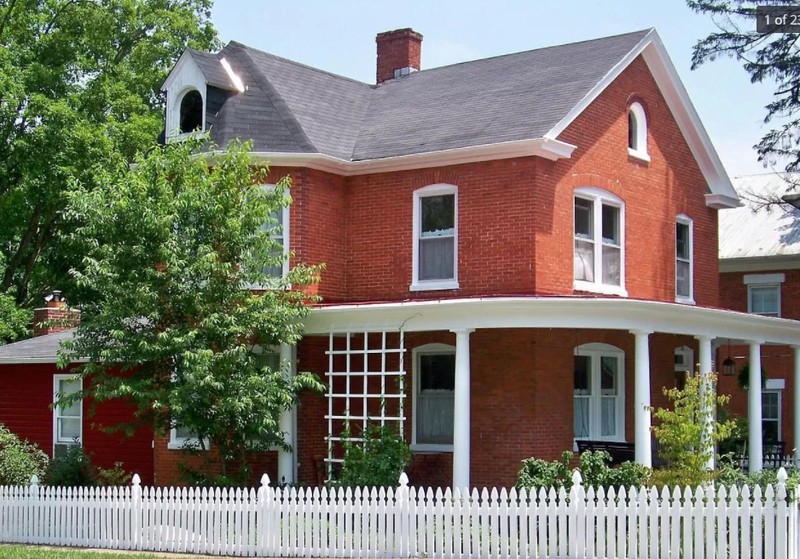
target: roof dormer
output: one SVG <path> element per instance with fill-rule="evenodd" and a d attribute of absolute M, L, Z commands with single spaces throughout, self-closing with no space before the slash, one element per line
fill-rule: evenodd
<path fill-rule="evenodd" d="M 167 141 L 179 140 L 192 133 L 209 131 L 208 118 L 209 97 L 215 90 L 229 92 L 243 92 L 245 88 L 240 78 L 226 59 L 217 54 L 206 54 L 186 48 L 161 87 L 166 93 L 166 111 L 165 134 Z"/>

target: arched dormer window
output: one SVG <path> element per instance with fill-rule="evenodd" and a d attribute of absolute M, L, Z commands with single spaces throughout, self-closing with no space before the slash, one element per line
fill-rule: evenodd
<path fill-rule="evenodd" d="M 645 112 L 643 107 L 639 102 L 635 102 L 630 105 L 628 112 L 628 153 L 632 156 L 646 161 L 650 160 L 647 147 L 647 121 Z"/>
<path fill-rule="evenodd" d="M 198 130 L 203 131 L 203 99 L 199 91 L 195 90 L 189 90 L 183 97 L 180 104 L 179 121 L 179 132 L 182 134 L 190 133 Z"/>

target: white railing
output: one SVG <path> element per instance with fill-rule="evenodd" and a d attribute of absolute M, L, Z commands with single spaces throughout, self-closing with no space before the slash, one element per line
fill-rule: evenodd
<path fill-rule="evenodd" d="M 274 489 L 265 475 L 260 489 L 141 488 L 137 475 L 132 487 L 96 488 L 41 487 L 34 481 L 29 487 L 0 487 L 0 542 L 248 556 L 294 557 L 542 557 L 597 558 L 638 557 L 661 558 L 798 558 L 798 498 L 787 498 L 786 472 L 781 468 L 778 485 L 765 489 L 700 488 L 693 490 L 584 489 L 577 471 L 571 491 L 474 490 L 467 492 L 410 488 L 404 473 L 397 489 Z"/>

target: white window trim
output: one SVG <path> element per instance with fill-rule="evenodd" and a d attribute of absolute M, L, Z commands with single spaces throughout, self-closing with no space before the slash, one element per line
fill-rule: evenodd
<path fill-rule="evenodd" d="M 783 398 L 782 391 L 782 387 L 778 389 L 777 388 L 771 389 L 768 387 L 762 391 L 762 406 L 763 404 L 763 393 L 775 393 L 777 396 L 777 427 L 778 441 L 782 440 L 782 402 Z M 763 423 L 765 419 L 763 415 L 763 407 L 762 410 L 762 430 L 763 428 Z M 773 421 L 771 418 L 767 421 Z"/>
<path fill-rule="evenodd" d="M 290 268 L 290 204 L 282 206 L 281 223 L 283 242 L 283 254 L 282 277 L 286 278 L 289 272 Z M 264 284 L 259 284 L 247 285 L 251 289 L 269 289 L 275 287 L 268 282 Z M 261 186 L 271 192 L 275 190 L 276 185 L 272 184 L 265 184 Z"/>
<path fill-rule="evenodd" d="M 174 101 L 170 105 L 166 121 L 166 137 L 168 141 L 181 141 L 193 135 L 204 134 L 206 130 L 206 114 L 207 92 L 205 87 L 199 87 L 194 84 L 184 88 L 176 94 Z M 201 130 L 192 132 L 184 133 L 180 132 L 180 114 L 181 104 L 185 96 L 192 91 L 196 91 L 200 94 L 202 101 Z"/>
<path fill-rule="evenodd" d="M 573 222 L 572 257 L 575 258 L 575 199 L 580 198 L 592 202 L 593 220 L 593 237 L 595 245 L 594 258 L 595 282 L 574 279 L 573 290 L 583 291 L 627 297 L 627 292 L 625 288 L 625 262 L 626 258 L 625 241 L 625 205 L 623 200 L 611 193 L 596 187 L 579 187 L 574 190 L 572 207 L 573 211 Z M 620 212 L 619 218 L 620 252 L 620 286 L 612 285 L 602 283 L 602 207 L 604 203 L 618 208 Z"/>
<path fill-rule="evenodd" d="M 688 261 L 689 267 L 689 292 L 688 296 L 679 295 L 677 292 L 678 280 L 678 268 L 677 264 L 679 260 L 677 252 L 677 235 L 675 241 L 675 300 L 682 303 L 695 304 L 694 295 L 694 244 L 693 221 L 690 217 L 684 214 L 679 214 L 676 219 L 676 224 L 682 224 L 688 227 L 689 255 Z"/>
<path fill-rule="evenodd" d="M 174 427 L 170 429 L 170 438 L 168 444 L 168 449 L 173 450 L 182 450 L 188 445 L 195 445 L 200 450 L 199 442 L 201 441 L 196 437 L 179 437 L 177 434 L 177 428 Z M 205 450 L 208 450 L 210 445 L 207 439 L 204 442 Z"/>
<path fill-rule="evenodd" d="M 772 274 L 745 274 L 743 280 L 744 284 L 747 285 L 747 303 L 748 313 L 757 314 L 760 316 L 772 316 L 771 314 L 759 313 L 755 313 L 752 309 L 752 298 L 751 289 L 753 286 L 758 287 L 774 287 L 777 291 L 777 313 L 776 317 L 782 317 L 782 293 L 781 284 L 785 282 L 785 273 L 774 273 Z"/>
<path fill-rule="evenodd" d="M 694 352 L 689 346 L 679 346 L 674 351 L 674 355 L 681 355 L 684 362 L 684 364 L 674 363 L 674 368 L 675 372 L 685 372 L 692 373 L 695 367 L 694 362 Z"/>
<path fill-rule="evenodd" d="M 81 379 L 72 374 L 55 374 L 53 377 L 53 412 L 52 416 L 53 420 L 53 456 L 55 456 L 55 449 L 56 445 L 74 445 L 75 441 L 73 437 L 66 440 L 59 437 L 58 420 L 61 416 L 61 406 L 56 404 L 58 398 L 60 381 L 65 380 L 78 380 L 80 384 L 80 391 L 83 387 Z M 77 439 L 79 445 L 83 445 L 83 402 L 81 399 L 80 434 Z"/>
<path fill-rule="evenodd" d="M 630 105 L 628 112 L 633 114 L 636 124 L 635 134 L 637 147 L 635 149 L 628 146 L 628 154 L 632 157 L 639 159 L 646 162 L 650 162 L 650 158 L 647 147 L 647 121 L 646 114 L 642 106 L 639 102 L 635 102 Z M 630 122 L 629 117 L 627 122 Z"/>
<path fill-rule="evenodd" d="M 619 365 L 616 407 L 616 417 L 619 435 L 615 437 L 603 437 L 599 435 L 595 436 L 592 432 L 591 425 L 599 429 L 600 413 L 599 402 L 601 397 L 600 388 L 600 375 L 595 375 L 593 369 L 591 374 L 592 392 L 590 400 L 590 414 L 592 421 L 590 428 L 590 434 L 589 438 L 575 437 L 573 425 L 573 439 L 578 440 L 601 440 L 625 442 L 625 354 L 623 350 L 613 345 L 602 343 L 588 343 L 575 347 L 574 356 L 591 356 L 593 362 L 603 356 L 610 356 L 617 357 Z"/>
<path fill-rule="evenodd" d="M 414 191 L 413 196 L 412 259 L 412 280 L 409 290 L 414 291 L 442 290 L 459 288 L 458 277 L 458 243 L 459 239 L 458 226 L 458 186 L 447 184 L 434 184 Z M 419 240 L 421 229 L 421 198 L 454 194 L 454 252 L 453 279 L 437 280 L 419 280 Z"/>
<path fill-rule="evenodd" d="M 417 443 L 417 417 L 418 409 L 417 404 L 420 385 L 419 356 L 424 355 L 432 355 L 451 354 L 455 355 L 456 351 L 456 347 L 451 345 L 438 343 L 432 343 L 416 347 L 412 350 L 413 382 L 414 385 L 412 397 L 412 435 L 410 447 L 412 451 L 433 452 L 453 452 L 453 445 L 431 444 Z"/>

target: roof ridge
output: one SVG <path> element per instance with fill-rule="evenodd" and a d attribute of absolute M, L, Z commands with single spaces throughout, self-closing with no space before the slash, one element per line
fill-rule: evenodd
<path fill-rule="evenodd" d="M 378 85 L 377 87 L 406 80 L 420 74 L 428 74 L 438 71 L 468 64 L 506 58 L 528 54 L 534 52 L 540 52 L 575 45 L 608 40 L 628 36 L 639 35 L 644 36 L 656 28 L 650 27 L 650 28 L 614 35 L 606 36 L 554 45 L 550 45 L 526 50 L 463 61 L 427 69 L 421 69 L 401 77 L 385 81 Z"/>
<path fill-rule="evenodd" d="M 274 54 L 260 49 L 249 46 L 234 40 L 230 40 L 227 46 L 233 45 L 247 51 L 254 51 L 258 53 L 281 61 L 287 63 L 313 71 L 363 86 L 372 89 L 376 86 L 362 81 L 325 70 L 283 57 Z"/>
<path fill-rule="evenodd" d="M 319 151 L 310 139 L 295 115 L 281 95 L 265 76 L 260 71 L 247 50 L 242 48 L 240 43 L 233 44 L 233 41 L 226 45 L 223 50 L 231 46 L 230 52 L 235 55 L 240 54 L 244 57 L 247 64 L 249 66 L 248 70 L 271 104 L 272 103 L 281 119 L 301 146 L 310 148 L 312 152 L 319 153 Z M 237 46 L 239 49 L 237 53 Z"/>

